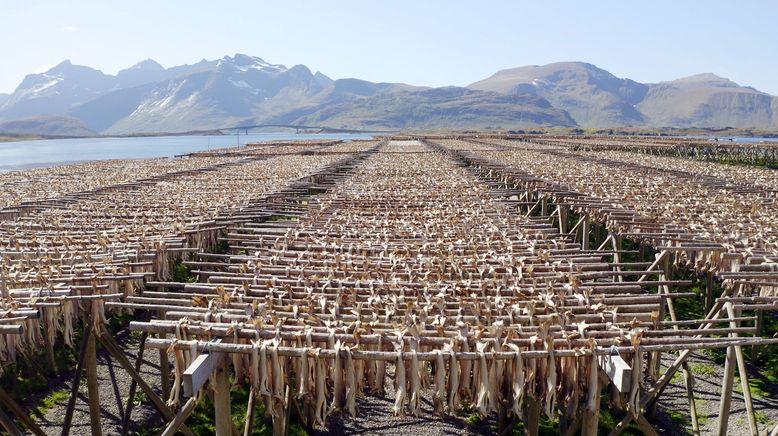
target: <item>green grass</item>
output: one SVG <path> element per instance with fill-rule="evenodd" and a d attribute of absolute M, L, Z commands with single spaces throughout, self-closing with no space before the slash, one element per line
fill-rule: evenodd
<path fill-rule="evenodd" d="M 701 427 L 705 426 L 709 423 L 710 417 L 706 414 L 700 413 L 699 410 L 705 408 L 708 404 L 707 400 L 701 399 L 697 399 L 695 402 L 698 412 L 697 416 L 698 422 Z"/>
<path fill-rule="evenodd" d="M 70 396 L 70 392 L 65 389 L 50 392 L 47 396 L 42 399 L 34 409 L 33 408 L 30 414 L 38 418 L 43 418 L 47 412 L 59 404 L 66 402 Z"/>
<path fill-rule="evenodd" d="M 712 377 L 716 375 L 717 373 L 716 367 L 710 364 L 704 363 L 696 363 L 696 362 L 689 365 L 691 372 L 695 375 L 699 376 Z"/>
<path fill-rule="evenodd" d="M 766 386 L 767 382 L 765 379 L 756 377 L 749 377 L 748 383 L 750 388 L 751 394 L 753 398 L 764 398 L 770 395 L 768 391 Z M 742 395 L 743 394 L 742 383 L 740 377 L 736 375 L 734 382 L 734 386 L 733 390 L 738 393 Z"/>
<path fill-rule="evenodd" d="M 225 240 L 220 240 L 214 248 L 213 252 L 217 254 L 225 254 L 229 253 L 230 247 L 229 243 Z"/>
<path fill-rule="evenodd" d="M 671 408 L 666 408 L 665 412 L 672 420 L 684 427 L 691 427 L 691 419 L 687 414 Z"/>
<path fill-rule="evenodd" d="M 16 362 L 5 366 L 0 376 L 0 385 L 16 402 L 24 402 L 34 395 L 49 389 L 49 378 L 50 374 L 49 359 L 44 350 L 38 350 L 18 356 Z M 60 338 L 53 348 L 55 366 L 60 373 L 70 371 L 77 361 L 76 352 L 81 339 L 83 330 L 81 326 L 76 326 L 74 336 L 75 348 L 71 348 L 64 345 Z"/>
<path fill-rule="evenodd" d="M 765 412 L 761 411 L 756 411 L 755 414 L 756 421 L 761 424 L 767 424 L 771 422 L 770 418 Z"/>
<path fill-rule="evenodd" d="M 479 424 L 482 420 L 483 418 L 477 413 L 473 413 L 469 415 L 466 417 L 465 422 L 468 426 L 475 426 Z"/>
<path fill-rule="evenodd" d="M 182 263 L 178 262 L 173 267 L 171 273 L 172 281 L 176 282 L 189 283 L 197 283 L 198 277 L 192 273 L 191 268 L 186 265 Z"/>

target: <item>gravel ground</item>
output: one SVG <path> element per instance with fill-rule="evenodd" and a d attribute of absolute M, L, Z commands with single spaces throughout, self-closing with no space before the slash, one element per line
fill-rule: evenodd
<path fill-rule="evenodd" d="M 121 430 L 121 423 L 132 378 L 114 361 L 106 351 L 98 348 L 98 378 L 101 403 L 101 421 L 104 435 L 119 434 Z M 79 394 L 74 413 L 71 430 L 71 435 L 91 435 L 89 408 L 87 401 L 87 391 L 86 378 L 84 374 L 79 387 Z M 161 425 L 161 419 L 151 403 L 143 396 L 144 400 L 133 407 L 132 420 L 130 427 L 131 432 L 138 431 L 142 426 L 151 427 Z M 37 420 L 42 429 L 49 435 L 59 435 L 62 429 L 68 398 L 66 398 L 54 407 L 48 410 L 41 419 Z M 159 353 L 155 350 L 147 350 L 144 354 L 144 361 L 141 371 L 142 378 L 159 393 Z M 134 364 L 138 351 L 138 343 L 124 332 L 115 337 L 127 354 L 130 361 Z M 73 372 L 63 375 L 52 385 L 47 395 L 52 391 L 66 391 L 69 397 L 73 379 Z M 29 404 L 37 404 L 41 397 L 32 398 Z M 141 392 L 140 387 L 136 391 Z"/>
<path fill-rule="evenodd" d="M 694 352 L 688 361 L 695 376 L 694 394 L 700 425 L 701 435 L 716 435 L 718 428 L 721 387 L 724 371 L 723 365 L 719 365 L 704 354 Z M 679 376 L 674 377 L 660 398 L 658 419 L 668 434 L 691 434 L 691 421 L 684 380 L 679 370 Z M 757 416 L 760 434 L 771 430 L 778 422 L 778 386 L 766 383 L 763 392 L 752 392 L 754 406 Z M 736 378 L 731 405 L 728 426 L 728 435 L 750 435 L 748 420 L 739 380 Z M 749 378 L 754 379 L 763 378 L 759 369 L 748 364 Z M 673 362 L 675 355 L 664 354 L 662 363 L 665 368 Z M 675 411 L 675 419 L 671 418 L 669 411 Z M 743 352 L 750 352 L 747 347 Z"/>

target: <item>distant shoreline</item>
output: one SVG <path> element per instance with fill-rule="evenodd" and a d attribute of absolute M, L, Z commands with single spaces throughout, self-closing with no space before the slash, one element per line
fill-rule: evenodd
<path fill-rule="evenodd" d="M 71 165 L 88 162 L 92 162 L 89 160 L 67 160 L 65 161 L 47 162 L 31 163 L 16 165 L 0 165 L 0 174 L 10 172 L 44 168 L 66 165 Z"/>
<path fill-rule="evenodd" d="M 778 139 L 778 131 L 774 131 L 744 128 L 698 128 L 694 127 L 682 128 L 671 127 L 659 128 L 646 128 L 627 126 L 623 127 L 603 128 L 545 127 L 518 129 L 501 129 L 482 133 L 504 133 L 566 135 L 608 135 L 619 136 L 623 135 L 650 136 L 699 136 L 722 137 L 758 137 L 774 139 Z M 74 136 L 11 133 L 0 132 L 0 143 L 36 140 L 63 139 L 88 139 L 161 137 L 178 136 L 234 136 L 234 134 L 224 132 L 220 130 L 196 130 L 184 132 L 169 132 L 139 133 L 108 135 Z M 426 134 L 430 133 L 455 135 L 471 132 L 467 129 L 416 130 L 410 129 L 393 132 L 395 134 Z M 371 131 L 354 130 L 349 133 L 384 134 L 388 132 L 379 130 Z M 286 132 L 286 130 L 280 130 L 276 132 Z M 277 133 L 268 131 L 262 133 Z M 320 134 L 328 134 L 328 131 Z"/>

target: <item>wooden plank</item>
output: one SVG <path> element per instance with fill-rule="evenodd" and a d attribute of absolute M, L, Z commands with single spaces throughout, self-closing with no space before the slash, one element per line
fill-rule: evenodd
<path fill-rule="evenodd" d="M 225 353 L 214 352 L 200 354 L 186 369 L 183 374 L 184 395 L 188 397 L 196 395 L 209 379 L 212 373 L 224 359 Z M 221 342 L 220 339 L 213 342 Z"/>
<path fill-rule="evenodd" d="M 598 357 L 600 367 L 606 373 L 613 384 L 620 392 L 625 393 L 630 392 L 631 388 L 632 369 L 628 363 L 619 355 L 604 355 Z"/>

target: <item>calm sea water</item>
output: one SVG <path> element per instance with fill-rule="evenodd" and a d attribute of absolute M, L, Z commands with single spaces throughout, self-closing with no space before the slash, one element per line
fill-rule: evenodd
<path fill-rule="evenodd" d="M 272 140 L 343 139 L 351 140 L 372 138 L 369 134 L 297 134 L 289 132 L 275 132 L 271 133 L 254 133 L 247 135 L 240 135 L 239 142 L 235 135 L 213 136 L 173 136 L 151 137 L 60 139 L 8 142 L 0 142 L 0 172 L 25 168 L 49 166 L 63 163 L 96 160 L 162 157 L 170 157 L 184 153 Z"/>
<path fill-rule="evenodd" d="M 756 137 L 741 137 L 721 136 L 699 135 L 688 135 L 687 138 L 691 138 L 708 139 L 712 141 L 715 139 L 722 143 L 734 142 L 735 143 L 751 143 L 774 142 L 778 142 L 778 138 Z"/>

